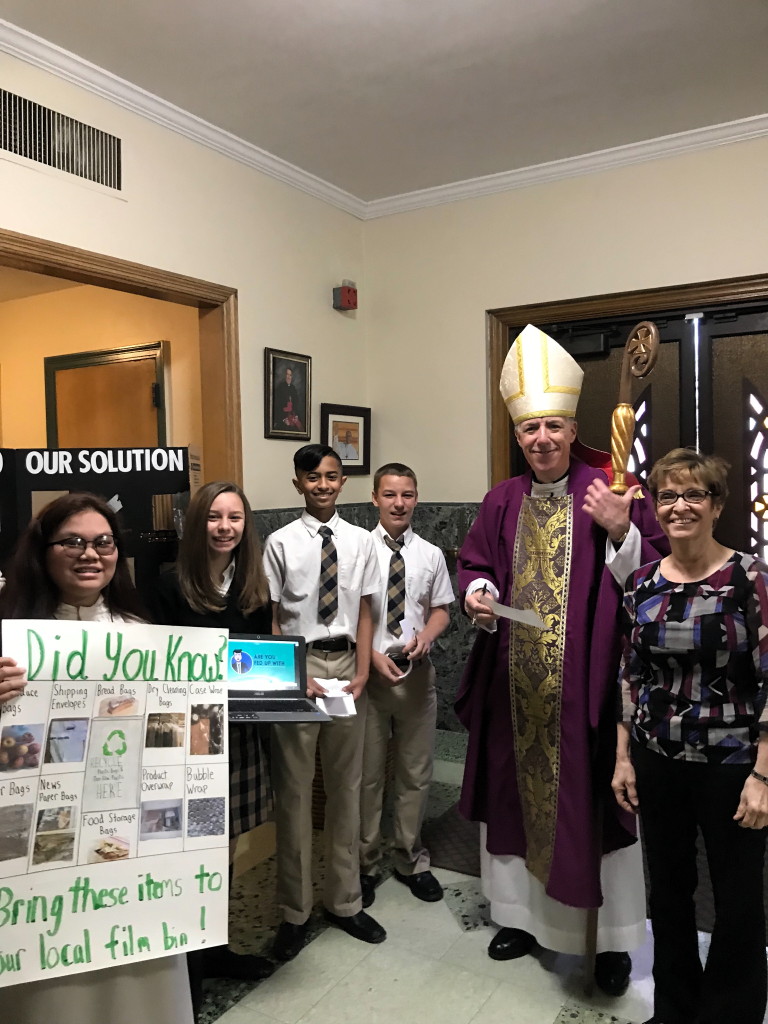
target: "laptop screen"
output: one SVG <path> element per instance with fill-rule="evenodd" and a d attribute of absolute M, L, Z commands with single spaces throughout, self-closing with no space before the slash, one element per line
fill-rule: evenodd
<path fill-rule="evenodd" d="M 234 635 L 229 636 L 227 657 L 227 682 L 230 695 L 235 697 L 256 692 L 265 694 L 290 692 L 302 697 L 306 692 L 305 658 L 304 639 L 299 637 Z"/>

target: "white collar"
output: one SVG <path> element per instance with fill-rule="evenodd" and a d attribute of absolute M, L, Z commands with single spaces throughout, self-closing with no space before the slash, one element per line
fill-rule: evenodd
<path fill-rule="evenodd" d="M 54 618 L 58 620 L 93 621 L 100 621 L 111 620 L 112 616 L 108 609 L 104 598 L 100 595 L 96 602 L 89 606 L 77 606 L 65 603 L 61 603 L 54 614 Z"/>
<path fill-rule="evenodd" d="M 234 577 L 236 566 L 235 559 L 232 558 L 222 574 L 220 583 L 215 584 L 220 595 L 226 595 L 230 590 Z"/>
<path fill-rule="evenodd" d="M 531 496 L 536 498 L 547 497 L 563 497 L 568 491 L 569 476 L 568 474 L 556 481 L 549 483 L 542 483 L 532 479 Z"/>
<path fill-rule="evenodd" d="M 338 513 L 335 511 L 333 517 L 327 522 L 322 522 L 311 515 L 305 510 L 301 516 L 301 521 L 304 526 L 312 537 L 315 537 L 321 527 L 326 526 L 330 528 L 331 532 L 335 535 L 338 529 L 338 524 L 340 520 Z"/>
<path fill-rule="evenodd" d="M 415 535 L 411 525 L 409 525 L 401 536 L 404 547 L 408 547 Z M 382 525 L 380 521 L 374 531 L 382 541 L 389 536 L 391 540 L 395 540 L 387 532 Z"/>

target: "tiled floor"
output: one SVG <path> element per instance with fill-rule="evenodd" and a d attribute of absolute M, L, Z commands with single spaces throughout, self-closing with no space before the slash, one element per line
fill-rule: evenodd
<path fill-rule="evenodd" d="M 404 886 L 390 876 L 379 886 L 371 912 L 387 930 L 388 940 L 376 947 L 358 941 L 312 917 L 311 940 L 299 956 L 257 986 L 220 982 L 209 984 L 202 1024 L 373 1024 L 539 1024 L 624 1024 L 645 1021 L 652 1013 L 652 939 L 633 955 L 633 981 L 625 996 L 612 1000 L 599 993 L 588 999 L 583 994 L 582 958 L 545 952 L 506 963 L 491 961 L 486 950 L 495 929 L 487 923 L 487 906 L 477 878 L 434 869 L 445 890 L 445 900 L 431 905 L 416 900 Z M 266 952 L 279 919 L 270 895 L 274 890 L 274 865 L 271 859 L 248 872 L 236 885 L 232 905 L 232 945 L 245 951 Z M 437 816 L 456 799 L 462 771 L 463 737 L 445 733 L 439 739 L 435 777 L 428 816 Z M 322 875 L 322 853 L 318 843 L 315 877 Z M 704 954 L 710 937 L 701 934 L 701 947 Z"/>
<path fill-rule="evenodd" d="M 580 958 L 545 954 L 508 963 L 493 962 L 486 953 L 492 931 L 473 909 L 482 901 L 477 880 L 438 869 L 434 872 L 446 888 L 446 900 L 435 904 L 422 904 L 392 877 L 379 886 L 372 912 L 389 933 L 386 942 L 376 947 L 361 943 L 330 927 L 311 942 L 294 961 L 283 966 L 219 1018 L 219 1024 L 421 1024 L 435 1019 L 445 1024 L 550 1024 L 554 1022 L 643 1021 L 650 1015 L 650 949 L 647 945 L 635 959 L 635 979 L 627 995 L 614 1001 L 601 996 L 584 999 Z"/>

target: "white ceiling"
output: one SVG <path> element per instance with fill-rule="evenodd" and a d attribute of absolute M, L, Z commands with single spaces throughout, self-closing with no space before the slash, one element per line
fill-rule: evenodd
<path fill-rule="evenodd" d="M 768 0 L 216 0 L 0 0 L 0 16 L 360 199 L 368 201 L 541 164 L 762 114 L 768 110 Z"/>

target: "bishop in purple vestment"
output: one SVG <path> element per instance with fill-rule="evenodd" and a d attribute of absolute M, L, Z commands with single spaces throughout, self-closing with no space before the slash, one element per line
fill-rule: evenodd
<path fill-rule="evenodd" d="M 634 819 L 618 808 L 611 794 L 620 636 L 621 583 L 635 567 L 657 557 L 664 544 L 651 501 L 634 486 L 622 497 L 609 492 L 607 475 L 577 459 L 571 449 L 576 439 L 575 409 L 583 372 L 566 352 L 531 326 L 515 342 L 505 365 L 502 387 L 529 470 L 497 486 L 488 494 L 459 554 L 459 580 L 467 612 L 479 628 L 456 703 L 457 713 L 470 735 L 460 808 L 465 817 L 483 823 L 481 856 L 484 892 L 491 902 L 491 918 L 502 927 L 488 949 L 494 959 L 511 959 L 529 952 L 536 943 L 568 954 L 585 952 L 586 910 L 599 907 L 596 981 L 607 992 L 618 995 L 628 984 L 631 962 L 625 951 L 645 941 L 644 887 Z M 504 604 L 536 610 L 545 625 L 544 630 L 495 617 L 487 606 L 489 594 Z"/>

